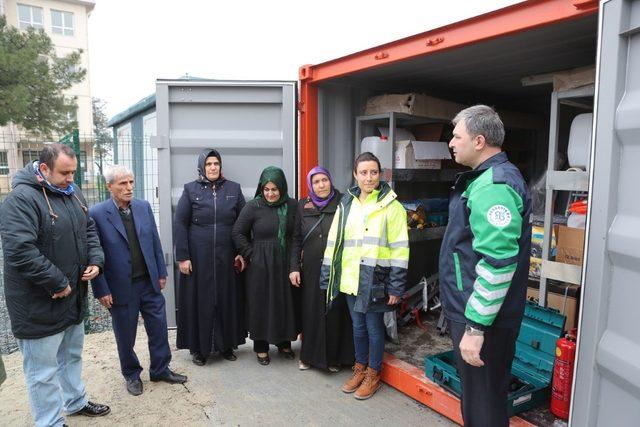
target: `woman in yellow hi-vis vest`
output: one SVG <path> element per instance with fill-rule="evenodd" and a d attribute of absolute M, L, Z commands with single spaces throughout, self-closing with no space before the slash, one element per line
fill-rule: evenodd
<path fill-rule="evenodd" d="M 321 287 L 326 288 L 328 304 L 341 292 L 346 296 L 352 319 L 356 362 L 353 368 L 353 375 L 341 388 L 346 393 L 355 392 L 355 397 L 360 400 L 370 398 L 380 386 L 380 374 L 384 349 L 384 313 L 393 310 L 404 291 L 409 257 L 406 211 L 397 200 L 397 196 L 386 182 L 380 180 L 381 169 L 379 159 L 370 152 L 359 154 L 354 163 L 353 172 L 357 185 L 349 189 L 340 202 L 330 230 L 321 271 Z"/>

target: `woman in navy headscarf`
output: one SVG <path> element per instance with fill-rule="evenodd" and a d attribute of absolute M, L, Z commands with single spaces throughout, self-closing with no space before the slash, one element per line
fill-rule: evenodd
<path fill-rule="evenodd" d="M 307 174 L 308 197 L 301 199 L 298 204 L 294 231 L 289 278 L 294 286 L 300 286 L 301 290 L 300 306 L 302 333 L 302 343 L 299 366 L 302 371 L 312 366 L 337 372 L 342 365 L 352 366 L 354 359 L 354 349 L 351 320 L 345 298 L 340 298 L 332 302 L 330 309 L 326 313 L 326 291 L 319 288 L 320 270 L 330 227 L 341 195 L 333 186 L 329 171 L 317 165 Z"/>
<path fill-rule="evenodd" d="M 245 343 L 246 332 L 244 323 L 241 280 L 234 270 L 234 262 L 242 268 L 245 260 L 236 252 L 231 235 L 232 227 L 246 203 L 239 184 L 226 179 L 222 173 L 222 161 L 220 153 L 214 149 L 205 149 L 200 154 L 197 161 L 198 179 L 186 184 L 174 215 L 175 252 L 181 274 L 177 291 L 178 297 L 177 330 L 177 348 L 190 350 L 193 363 L 202 367 L 213 352 L 220 352 L 224 358 L 231 361 L 236 360 L 234 349 Z"/>

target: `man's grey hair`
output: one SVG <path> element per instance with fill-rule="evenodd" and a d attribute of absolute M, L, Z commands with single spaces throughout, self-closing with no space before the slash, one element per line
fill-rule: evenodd
<path fill-rule="evenodd" d="M 491 107 L 484 105 L 475 105 L 459 112 L 452 121 L 454 127 L 459 121 L 464 121 L 468 133 L 473 137 L 480 135 L 484 136 L 487 145 L 497 147 L 501 147 L 503 143 L 505 135 L 504 125 L 497 112 Z"/>
<path fill-rule="evenodd" d="M 103 174 L 104 180 L 105 178 L 106 183 L 113 183 L 116 178 L 123 176 L 130 176 L 128 175 L 135 176 L 131 169 L 123 165 L 114 164 L 112 165 L 108 165 L 105 169 Z"/>

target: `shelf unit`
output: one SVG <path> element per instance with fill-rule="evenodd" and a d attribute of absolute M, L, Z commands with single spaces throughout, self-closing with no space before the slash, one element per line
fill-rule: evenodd
<path fill-rule="evenodd" d="M 392 165 L 383 171 L 383 179 L 391 183 L 392 187 L 395 173 L 393 166 L 394 152 L 394 144 L 397 127 L 402 127 L 413 126 L 421 124 L 438 123 L 443 124 L 448 122 L 441 119 L 410 115 L 405 113 L 389 112 L 380 114 L 364 116 L 357 116 L 355 120 L 355 153 L 361 153 L 360 146 L 363 136 L 373 135 L 372 131 L 365 135 L 363 132 L 363 125 L 377 126 L 387 126 L 389 130 L 388 140 L 391 142 L 388 147 Z"/>
<path fill-rule="evenodd" d="M 383 170 L 383 179 L 389 182 L 393 189 L 396 183 L 403 182 L 454 182 L 456 174 L 461 171 L 457 169 L 397 169 L 393 168 L 394 150 L 394 144 L 397 126 L 406 127 L 422 124 L 436 123 L 443 124 L 448 123 L 445 120 L 411 115 L 405 113 L 390 112 L 380 114 L 356 117 L 355 128 L 355 153 L 360 153 L 360 146 L 363 136 L 369 136 L 371 132 L 364 134 L 363 125 L 377 126 L 387 126 L 389 130 L 388 140 L 391 141 L 388 148 L 391 152 L 387 153 L 392 160 L 392 166 Z M 414 243 L 442 239 L 447 226 L 419 229 L 409 229 L 409 242 Z"/>
<path fill-rule="evenodd" d="M 588 172 L 580 171 L 572 172 L 555 170 L 558 146 L 559 122 L 559 105 L 566 105 L 588 109 L 593 105 L 579 101 L 585 98 L 594 98 L 594 84 L 584 87 L 562 91 L 553 91 L 551 98 L 550 128 L 545 198 L 544 231 L 542 246 L 542 260 L 539 284 L 539 306 L 547 307 L 547 279 L 553 279 L 574 284 L 580 284 L 582 271 L 581 266 L 562 263 L 550 260 L 554 207 L 554 193 L 560 191 L 588 191 L 588 183 L 589 177 Z"/>

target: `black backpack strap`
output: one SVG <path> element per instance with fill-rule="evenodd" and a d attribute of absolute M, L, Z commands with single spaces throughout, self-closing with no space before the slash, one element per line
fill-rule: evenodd
<path fill-rule="evenodd" d="M 306 241 L 307 241 L 311 234 L 319 225 L 322 221 L 325 215 L 323 212 L 320 216 L 320 217 L 318 220 L 307 233 L 304 237 L 302 241 L 302 245 L 303 247 Z"/>

